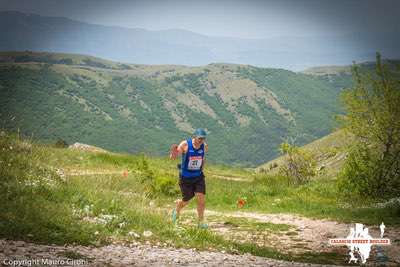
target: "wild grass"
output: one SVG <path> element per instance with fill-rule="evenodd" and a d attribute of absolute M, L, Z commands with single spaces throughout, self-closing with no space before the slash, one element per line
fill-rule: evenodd
<path fill-rule="evenodd" d="M 343 199 L 337 189 L 336 180 L 329 178 L 321 178 L 314 180 L 307 184 L 300 186 L 293 186 L 289 185 L 285 177 L 262 175 L 257 175 L 252 183 L 246 182 L 230 181 L 214 179 L 207 181 L 208 194 L 207 199 L 207 207 L 220 211 L 245 211 L 269 213 L 292 213 L 314 218 L 327 218 L 343 222 L 363 222 L 367 224 L 380 224 L 382 220 L 390 224 L 398 224 L 400 213 L 400 207 L 396 206 L 383 208 L 377 208 L 366 200 L 348 199 Z M 246 203 L 242 208 L 238 208 L 237 200 L 241 198 L 246 198 Z"/>
<path fill-rule="evenodd" d="M 240 228 L 240 230 L 249 231 L 253 230 L 260 231 L 282 232 L 288 231 L 289 229 L 293 228 L 293 226 L 286 224 L 278 224 L 267 222 L 261 222 L 241 217 L 222 217 L 224 218 L 219 218 L 217 219 L 222 219 L 224 224 L 227 225 Z"/>
<path fill-rule="evenodd" d="M 319 257 L 284 254 L 271 247 L 262 247 L 252 243 L 239 243 L 225 239 L 211 231 L 200 230 L 192 226 L 175 226 L 171 223 L 170 215 L 175 199 L 179 198 L 178 190 L 168 191 L 172 181 L 172 187 L 178 189 L 176 163 L 166 159 L 135 155 L 104 153 L 96 153 L 56 148 L 46 145 L 41 145 L 13 134 L 0 132 L 0 190 L 1 194 L 0 209 L 0 237 L 24 240 L 50 244 L 60 244 L 73 243 L 87 245 L 100 245 L 115 242 L 140 242 L 161 243 L 168 246 L 218 250 L 240 253 L 250 253 L 256 255 L 291 260 L 327 263 L 331 263 L 333 259 L 325 260 Z M 295 213 L 310 217 L 329 218 L 341 221 L 353 221 L 376 224 L 384 218 L 385 224 L 389 225 L 399 221 L 399 210 L 391 208 L 368 208 L 359 206 L 355 203 L 343 203 L 338 200 L 335 182 L 331 179 L 320 179 L 299 187 L 288 186 L 287 182 L 283 177 L 255 175 L 247 170 L 208 165 L 206 175 L 207 183 L 206 208 L 218 211 L 243 211 L 277 213 Z M 242 226 L 250 230 L 265 230 L 277 232 L 290 230 L 287 225 L 262 223 L 249 220 L 230 218 L 225 221 Z M 240 177 L 250 181 L 240 181 L 212 178 L 213 175 Z M 244 206 L 238 209 L 237 202 L 239 198 L 247 199 Z M 153 186 L 151 194 L 147 194 L 149 185 Z M 68 171 L 78 171 L 75 175 L 68 175 Z M 101 175 L 95 172 L 111 171 Z M 89 172 L 80 176 L 79 171 Z M 188 207 L 195 207 L 195 200 Z"/>

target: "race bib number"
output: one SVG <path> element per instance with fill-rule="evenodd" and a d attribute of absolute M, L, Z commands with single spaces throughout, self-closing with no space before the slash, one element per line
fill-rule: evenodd
<path fill-rule="evenodd" d="M 188 169 L 191 170 L 199 170 L 201 169 L 202 161 L 202 156 L 191 156 L 190 158 L 189 156 Z"/>

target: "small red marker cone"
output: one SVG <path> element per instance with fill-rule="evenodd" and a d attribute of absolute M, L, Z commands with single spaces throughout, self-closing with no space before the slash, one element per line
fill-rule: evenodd
<path fill-rule="evenodd" d="M 246 201 L 243 199 L 239 199 L 237 203 L 238 207 L 241 208 L 245 205 Z"/>
<path fill-rule="evenodd" d="M 126 177 L 127 177 L 129 173 L 128 172 L 126 169 L 123 173 L 123 176 Z"/>

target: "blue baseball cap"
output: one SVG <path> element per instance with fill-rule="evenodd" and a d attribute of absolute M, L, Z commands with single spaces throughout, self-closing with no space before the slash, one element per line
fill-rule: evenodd
<path fill-rule="evenodd" d="M 195 130 L 193 134 L 195 137 L 206 138 L 206 134 L 207 135 L 205 130 L 201 128 L 199 128 Z"/>

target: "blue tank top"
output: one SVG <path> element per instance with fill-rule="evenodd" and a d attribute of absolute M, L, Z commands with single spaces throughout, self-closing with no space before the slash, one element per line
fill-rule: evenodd
<path fill-rule="evenodd" d="M 186 179 L 192 179 L 198 177 L 202 175 L 202 168 L 204 156 L 204 143 L 203 143 L 198 150 L 194 148 L 192 143 L 192 139 L 188 139 L 187 141 L 188 147 L 187 152 L 182 154 L 182 160 L 180 174 L 181 178 Z"/>

